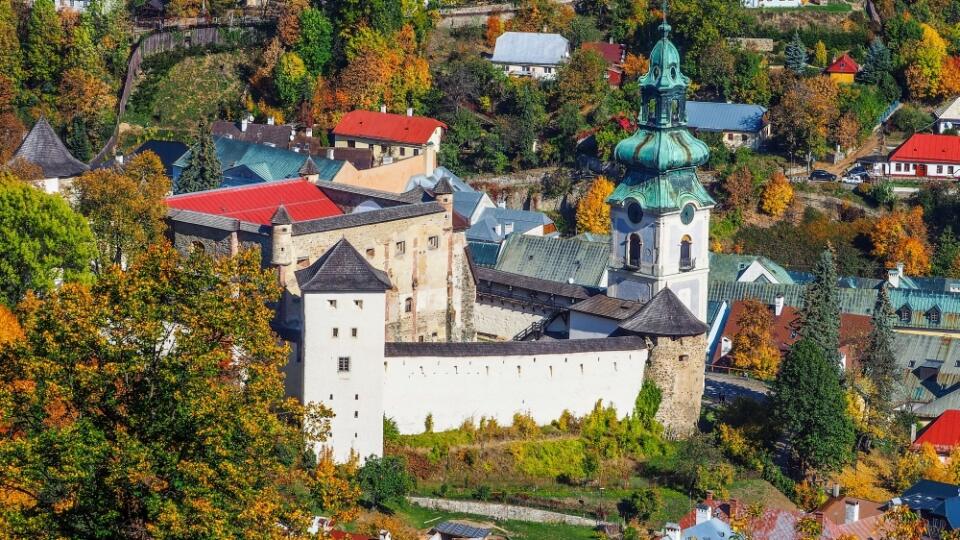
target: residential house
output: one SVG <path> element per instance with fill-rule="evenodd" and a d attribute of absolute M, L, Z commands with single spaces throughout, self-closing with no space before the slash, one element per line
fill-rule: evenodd
<path fill-rule="evenodd" d="M 93 163 L 92 168 L 108 168 L 116 166 L 122 166 L 124 162 L 135 156 L 147 151 L 153 152 L 159 159 L 164 168 L 165 175 L 169 178 L 173 178 L 173 164 L 189 150 L 188 146 L 182 142 L 174 141 L 166 141 L 151 139 L 143 143 L 134 150 L 127 156 L 119 154 L 113 158 L 99 164 Z"/>
<path fill-rule="evenodd" d="M 790 273 L 785 268 L 766 257 L 762 256 L 720 253 L 711 252 L 709 256 L 710 260 L 710 281 L 780 284 L 795 284 L 794 280 Z"/>
<path fill-rule="evenodd" d="M 456 521 L 444 521 L 433 526 L 428 533 L 427 540 L 490 540 L 504 538 L 500 535 L 492 535 L 493 528 L 469 521 L 458 520 Z"/>
<path fill-rule="evenodd" d="M 912 450 L 920 450 L 924 444 L 931 444 L 942 461 L 946 462 L 954 448 L 960 445 L 960 409 L 947 409 L 923 428 L 911 445 Z"/>
<path fill-rule="evenodd" d="M 767 120 L 767 108 L 758 105 L 731 103 L 688 101 L 686 109 L 688 127 L 696 132 L 719 133 L 724 143 L 728 148 L 735 149 L 741 147 L 746 147 L 756 150 L 772 135 L 771 126 Z"/>
<path fill-rule="evenodd" d="M 800 7 L 805 4 L 805 0 L 742 0 L 744 7 L 756 9 L 759 8 L 793 8 Z"/>
<path fill-rule="evenodd" d="M 859 64 L 847 53 L 843 53 L 840 57 L 836 58 L 824 71 L 830 78 L 839 84 L 853 84 L 855 80 L 855 76 L 859 72 L 860 68 Z"/>
<path fill-rule="evenodd" d="M 497 38 L 495 47 L 491 62 L 501 67 L 505 73 L 510 75 L 531 77 L 537 79 L 550 80 L 556 77 L 558 68 L 569 59 L 570 53 L 569 41 L 559 34 L 524 32 L 506 32 Z"/>
<path fill-rule="evenodd" d="M 945 107 L 936 111 L 936 132 L 942 134 L 948 131 L 960 129 L 960 97 L 956 97 Z"/>
<path fill-rule="evenodd" d="M 599 42 L 588 42 L 582 44 L 581 49 L 596 51 L 607 63 L 607 68 L 605 77 L 610 86 L 619 87 L 623 81 L 623 64 L 626 54 L 626 46 L 622 44 Z"/>
<path fill-rule="evenodd" d="M 428 172 L 436 167 L 436 153 L 439 149 L 443 133 L 447 128 L 446 124 L 432 118 L 413 115 L 412 109 L 408 109 L 406 115 L 387 113 L 384 106 L 379 112 L 362 110 L 356 110 L 346 113 L 333 129 L 334 148 L 370 148 L 373 152 L 374 165 L 385 164 L 426 153 L 427 147 L 432 147 L 432 162 L 428 166 Z"/>
<path fill-rule="evenodd" d="M 542 212 L 511 209 L 498 206 L 482 208 L 477 219 L 467 231 L 466 236 L 469 241 L 474 242 L 500 243 L 511 234 L 516 233 L 533 236 L 557 236 L 557 229 L 552 220 Z"/>
<path fill-rule="evenodd" d="M 884 513 L 884 504 L 860 498 L 841 496 L 840 491 L 840 486 L 835 484 L 831 496 L 822 504 L 818 510 L 823 516 L 825 520 L 836 526 L 851 525 L 855 523 L 862 523 L 869 518 L 880 516 Z"/>
<path fill-rule="evenodd" d="M 211 131 L 213 135 L 255 144 L 260 144 L 280 148 L 288 148 L 296 134 L 296 128 L 292 125 L 276 125 L 271 116 L 266 124 L 253 123 L 252 116 L 245 116 L 238 122 L 219 120 L 212 122 Z"/>
<path fill-rule="evenodd" d="M 895 505 L 902 504 L 919 513 L 926 525 L 926 535 L 933 539 L 939 538 L 941 531 L 952 531 L 960 528 L 960 486 L 951 484 L 926 480 L 920 480 L 910 487 L 899 497 L 892 500 L 890 504 Z"/>
<path fill-rule="evenodd" d="M 8 164 L 21 160 L 31 163 L 40 167 L 43 175 L 42 186 L 47 193 L 58 193 L 70 187 L 74 178 L 89 170 L 89 166 L 74 158 L 45 118 L 41 117 L 31 129 L 13 155 Z"/>
<path fill-rule="evenodd" d="M 885 162 L 881 161 L 874 164 L 874 172 L 879 175 L 892 176 L 925 177 L 954 179 L 960 176 L 960 137 L 952 135 L 938 134 L 916 133 L 899 146 L 890 154 Z"/>

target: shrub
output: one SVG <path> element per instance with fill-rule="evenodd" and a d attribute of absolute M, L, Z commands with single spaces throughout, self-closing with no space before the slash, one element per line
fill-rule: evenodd
<path fill-rule="evenodd" d="M 475 499 L 483 501 L 487 501 L 491 498 L 492 492 L 490 487 L 486 485 L 479 485 L 474 491 L 472 495 Z"/>
<path fill-rule="evenodd" d="M 424 425 L 426 433 L 432 433 L 434 428 L 434 421 L 432 413 L 428 413 L 425 419 Z"/>
<path fill-rule="evenodd" d="M 400 438 L 400 433 L 396 422 L 392 417 L 383 416 L 383 436 L 385 442 L 397 442 Z"/>
<path fill-rule="evenodd" d="M 516 470 L 530 477 L 555 479 L 562 478 L 569 483 L 574 483 L 585 477 L 584 460 L 585 449 L 583 443 L 576 439 L 564 439 L 560 440 L 546 440 L 515 443 L 508 448 L 514 459 Z"/>
<path fill-rule="evenodd" d="M 540 430 L 532 416 L 526 413 L 515 413 L 513 417 L 512 430 L 515 436 L 522 438 L 532 438 L 537 436 Z"/>
<path fill-rule="evenodd" d="M 628 522 L 635 519 L 642 522 L 648 521 L 655 513 L 659 512 L 662 506 L 662 502 L 657 491 L 653 489 L 646 488 L 635 491 L 628 497 L 621 500 L 617 505 L 618 510 L 623 518 Z"/>
<path fill-rule="evenodd" d="M 928 126 L 933 122 L 933 118 L 930 114 L 911 104 L 905 104 L 893 114 L 890 120 L 891 124 L 898 130 L 906 133 L 911 134 Z"/>

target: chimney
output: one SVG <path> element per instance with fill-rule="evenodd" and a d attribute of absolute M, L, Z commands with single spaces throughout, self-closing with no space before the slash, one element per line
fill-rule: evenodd
<path fill-rule="evenodd" d="M 504 235 L 508 235 L 514 232 L 514 223 L 512 222 L 507 222 L 504 226 Z"/>
<path fill-rule="evenodd" d="M 272 115 L 267 118 L 267 125 L 275 125 L 275 119 Z"/>
<path fill-rule="evenodd" d="M 498 223 L 497 222 L 495 229 L 496 233 L 498 237 L 502 237 L 503 235 L 503 228 L 502 224 Z"/>
<path fill-rule="evenodd" d="M 326 158 L 332 160 L 336 159 L 335 158 L 335 149 L 331 147 L 332 148 L 327 148 L 326 153 Z"/>
<path fill-rule="evenodd" d="M 409 117 L 413 116 L 413 109 L 412 107 L 408 107 L 406 110 L 406 115 Z"/>
<path fill-rule="evenodd" d="M 499 199 L 497 203 L 497 207 L 502 208 L 506 208 L 506 204 L 505 199 Z"/>
<path fill-rule="evenodd" d="M 240 128 L 241 132 L 246 132 L 249 122 L 248 116 L 247 118 L 246 116 L 241 119 Z"/>
<path fill-rule="evenodd" d="M 911 443 L 915 442 L 915 441 L 917 437 L 917 428 L 916 423 L 912 423 L 910 429 L 910 439 Z"/>
<path fill-rule="evenodd" d="M 859 502 L 854 500 L 847 500 L 845 503 L 845 511 L 844 524 L 850 524 L 859 521 Z"/>
<path fill-rule="evenodd" d="M 783 294 L 778 294 L 774 300 L 774 312 L 776 317 L 780 317 L 782 315 L 784 304 L 784 298 Z"/>
<path fill-rule="evenodd" d="M 840 485 L 837 483 L 833 485 L 832 491 L 832 495 L 835 499 L 840 497 Z"/>
<path fill-rule="evenodd" d="M 382 113 L 386 113 L 387 112 L 387 108 L 385 104 L 381 104 L 380 108 L 380 112 Z"/>
<path fill-rule="evenodd" d="M 901 260 L 901 262 L 897 262 L 896 267 L 897 272 L 900 277 L 904 277 L 904 264 Z"/>
<path fill-rule="evenodd" d="M 706 497 L 704 502 L 709 505 L 713 502 L 714 492 L 711 490 L 706 490 Z"/>
<path fill-rule="evenodd" d="M 706 522 L 711 519 L 711 510 L 709 506 L 702 503 L 697 505 L 695 510 L 696 522 L 694 522 L 698 525 Z"/>
<path fill-rule="evenodd" d="M 900 280 L 900 273 L 895 269 L 888 269 L 888 278 L 887 280 L 891 287 L 895 288 L 899 288 Z"/>
<path fill-rule="evenodd" d="M 124 164 L 124 157 L 122 154 L 118 154 L 115 156 L 115 160 L 117 164 L 122 165 Z"/>
<path fill-rule="evenodd" d="M 306 127 L 304 133 L 306 138 L 312 138 L 313 136 L 313 132 L 312 127 Z"/>
<path fill-rule="evenodd" d="M 385 530 L 380 530 L 378 536 L 378 540 L 392 540 L 392 537 L 389 531 Z"/>
<path fill-rule="evenodd" d="M 681 536 L 681 530 L 679 525 L 676 523 L 667 522 L 664 527 L 664 535 L 667 540 L 680 540 Z"/>

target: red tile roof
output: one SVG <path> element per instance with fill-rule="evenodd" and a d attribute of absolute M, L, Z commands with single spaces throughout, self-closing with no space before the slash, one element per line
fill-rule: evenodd
<path fill-rule="evenodd" d="M 846 53 L 844 53 L 825 69 L 827 73 L 850 74 L 856 74 L 859 70 L 859 66 L 855 60 Z"/>
<path fill-rule="evenodd" d="M 926 134 L 917 133 L 913 135 L 890 154 L 889 161 L 932 163 L 960 164 L 960 137 L 954 135 Z"/>
<path fill-rule="evenodd" d="M 166 201 L 168 207 L 233 218 L 243 221 L 269 226 L 271 218 L 282 202 L 293 221 L 303 221 L 339 215 L 343 212 L 315 185 L 303 179 L 293 179 L 246 186 L 218 189 L 168 197 Z"/>
<path fill-rule="evenodd" d="M 940 453 L 949 453 L 952 449 L 960 443 L 960 410 L 950 409 L 945 411 L 925 428 L 913 443 L 912 447 L 918 449 L 922 444 L 927 443 L 931 444 Z"/>
<path fill-rule="evenodd" d="M 333 131 L 335 136 L 348 136 L 416 145 L 426 144 L 431 136 L 438 127 L 443 129 L 447 128 L 446 124 L 435 119 L 421 116 L 410 116 L 361 110 L 355 110 L 344 115 Z"/>
<path fill-rule="evenodd" d="M 338 530 L 332 530 L 328 533 L 333 540 L 373 540 L 372 538 L 366 535 L 355 533 L 350 533 Z"/>
<path fill-rule="evenodd" d="M 597 52 L 610 64 L 619 64 L 623 61 L 626 50 L 625 45 L 619 44 L 600 42 L 588 42 L 582 44 L 582 48 L 586 50 L 592 50 Z"/>

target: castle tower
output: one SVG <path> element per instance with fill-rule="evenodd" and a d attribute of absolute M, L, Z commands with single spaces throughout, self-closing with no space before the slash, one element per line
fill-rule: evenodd
<path fill-rule="evenodd" d="M 321 445 L 331 448 L 336 461 L 346 461 L 354 452 L 362 459 L 383 453 L 383 403 L 386 291 L 393 287 L 386 274 L 374 268 L 343 238 L 311 265 L 295 273 L 302 295 L 302 357 L 303 403 L 320 403 L 332 409 L 336 416 L 331 421 L 330 435 Z"/>
<path fill-rule="evenodd" d="M 650 54 L 649 70 L 640 80 L 642 100 L 637 132 L 617 144 L 614 152 L 615 158 L 626 166 L 627 172 L 610 197 L 612 228 L 608 295 L 624 299 L 647 301 L 666 288 L 671 289 L 699 320 L 704 321 L 706 316 L 709 256 L 708 249 L 710 209 L 716 204 L 698 180 L 696 168 L 707 161 L 710 153 L 706 145 L 686 129 L 685 94 L 690 81 L 680 70 L 680 55 L 669 38 L 670 27 L 665 18 L 659 28 L 662 35 Z"/>

